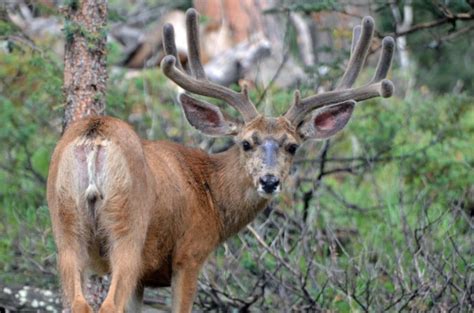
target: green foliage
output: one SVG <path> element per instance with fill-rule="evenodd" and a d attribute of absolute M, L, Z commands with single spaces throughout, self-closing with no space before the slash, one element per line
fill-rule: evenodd
<path fill-rule="evenodd" d="M 474 78 L 471 66 L 474 61 L 474 45 L 469 35 L 454 41 L 447 41 L 436 47 L 431 49 L 422 49 L 425 51 L 421 54 L 414 54 L 420 69 L 417 73 L 417 79 L 420 83 L 426 85 L 435 92 L 441 93 L 450 92 L 455 89 L 460 89 L 465 90 L 471 94 L 474 94 Z M 412 40 L 419 40 L 417 36 L 413 36 Z M 450 32 L 447 29 L 446 33 Z"/>
<path fill-rule="evenodd" d="M 472 40 L 472 30 L 460 36 L 448 39 L 448 36 L 472 24 L 472 21 L 457 21 L 423 31 L 417 31 L 407 37 L 410 56 L 416 63 L 416 70 L 412 72 L 418 85 L 428 87 L 431 92 L 441 94 L 458 90 L 462 90 L 474 96 L 474 81 L 472 67 L 474 60 L 474 44 Z M 436 21 L 444 18 L 437 3 L 432 1 L 413 1 L 414 19 L 414 25 Z M 383 30 L 390 33 L 395 31 L 393 27 L 394 23 L 390 6 L 381 6 L 380 15 L 380 22 Z M 442 4 L 454 14 L 468 13 L 471 9 L 467 1 L 459 0 L 457 1 L 446 1 Z M 401 12 L 403 12 L 403 1 L 399 2 Z"/>
<path fill-rule="evenodd" d="M 9 21 L 0 20 L 0 36 L 4 36 L 9 35 L 17 31 L 18 30 L 13 24 L 8 22 Z"/>
<path fill-rule="evenodd" d="M 287 0 L 283 1 L 283 5 L 265 10 L 264 13 L 273 13 L 280 12 L 284 10 L 300 12 L 306 13 L 308 14 L 314 12 L 329 11 L 338 10 L 342 5 L 336 0 L 321 0 L 317 1 L 297 0 Z"/>
<path fill-rule="evenodd" d="M 54 247 L 49 226 L 49 216 L 45 201 L 45 184 L 50 156 L 56 137 L 53 125 L 61 114 L 58 106 L 62 101 L 61 87 L 62 83 L 62 70 L 57 64 L 50 61 L 49 56 L 19 50 L 12 53 L 0 53 L 0 121 L 1 125 L 0 134 L 0 198 L 0 232 L 1 236 L 0 249 L 0 265 L 1 271 L 0 280 L 5 281 L 29 280 L 32 276 L 44 284 L 50 284 L 56 280 L 50 270 L 43 275 L 35 274 L 44 267 L 51 269 L 54 262 Z"/>

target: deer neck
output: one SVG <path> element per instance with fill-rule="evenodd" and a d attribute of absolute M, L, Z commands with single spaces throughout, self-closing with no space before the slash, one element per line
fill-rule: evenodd
<path fill-rule="evenodd" d="M 259 196 L 253 183 L 251 178 L 246 171 L 239 156 L 239 146 L 233 146 L 227 151 L 210 156 L 211 162 L 209 185 L 214 205 L 218 212 L 222 227 L 221 235 L 222 241 L 236 233 L 254 219 L 258 212 L 265 208 L 269 200 Z"/>

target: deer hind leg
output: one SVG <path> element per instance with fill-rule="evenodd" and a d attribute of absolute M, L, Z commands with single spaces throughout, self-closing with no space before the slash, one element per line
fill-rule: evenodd
<path fill-rule="evenodd" d="M 78 261 L 78 257 L 75 251 L 69 250 L 59 252 L 59 270 L 61 273 L 61 277 L 66 304 L 71 306 L 72 313 L 92 313 L 92 308 L 88 305 L 86 300 L 82 291 L 82 273 L 84 269 Z"/>
<path fill-rule="evenodd" d="M 87 303 L 83 293 L 83 277 L 88 261 L 89 256 L 86 250 L 86 237 L 87 231 L 85 231 L 84 220 L 78 212 L 75 202 L 71 199 L 66 197 L 57 197 L 49 201 L 50 208 L 53 221 L 53 228 L 58 254 L 57 260 L 63 293 L 63 297 L 64 307 L 72 309 L 72 313 L 93 313 L 92 309 Z"/>
<path fill-rule="evenodd" d="M 88 304 L 84 296 L 82 288 L 82 277 L 84 269 L 84 262 L 78 254 L 78 250 L 74 250 L 70 248 L 59 251 L 58 260 L 59 269 L 65 298 L 66 305 L 70 306 L 73 313 L 93 313 L 92 309 Z"/>
<path fill-rule="evenodd" d="M 104 215 L 100 217 L 104 221 L 105 231 L 108 235 L 109 246 L 108 257 L 110 261 L 111 277 L 111 284 L 107 296 L 98 313 L 120 312 L 124 312 L 127 303 L 135 290 L 141 274 L 142 254 L 146 234 L 147 222 L 143 215 L 144 209 L 136 206 L 130 205 L 130 203 L 136 203 L 133 198 L 121 197 L 116 196 L 111 202 L 104 204 Z"/>
<path fill-rule="evenodd" d="M 110 254 L 111 262 L 112 277 L 110 287 L 107 296 L 102 305 L 98 313 L 111 313 L 124 312 L 127 303 L 135 289 L 136 284 L 140 273 L 141 249 L 137 248 L 136 242 L 130 239 L 122 239 L 112 249 Z"/>

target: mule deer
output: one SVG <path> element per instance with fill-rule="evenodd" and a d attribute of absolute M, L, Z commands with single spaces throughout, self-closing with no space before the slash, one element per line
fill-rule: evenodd
<path fill-rule="evenodd" d="M 293 103 L 284 116 L 268 117 L 260 115 L 250 100 L 245 85 L 240 93 L 207 81 L 200 61 L 196 11 L 190 9 L 187 13 L 187 28 L 190 74 L 186 73 L 177 61 L 173 27 L 169 24 L 164 27 L 165 49 L 167 56 L 161 61 L 161 67 L 166 76 L 188 92 L 219 99 L 229 104 L 241 114 L 243 121 L 230 118 L 217 107 L 187 94 L 180 95 L 180 102 L 186 117 L 190 124 L 205 134 L 213 136 L 233 136 L 236 144 L 226 151 L 218 154 L 209 154 L 201 150 L 166 141 L 149 141 L 141 139 L 127 123 L 111 117 L 91 117 L 80 120 L 70 125 L 59 142 L 52 157 L 48 181 L 48 201 L 58 253 L 58 260 L 65 302 L 75 312 L 92 312 L 83 295 L 83 279 L 88 269 L 100 274 L 111 273 L 111 286 L 99 312 L 124 312 L 128 301 L 130 312 L 138 312 L 144 287 L 172 286 L 174 312 L 191 312 L 199 272 L 207 257 L 219 244 L 249 223 L 269 203 L 270 199 L 281 191 L 298 147 L 307 140 L 328 138 L 344 128 L 352 115 L 356 102 L 379 96 L 390 97 L 393 91 L 393 84 L 385 78 L 390 67 L 394 44 L 391 38 L 384 38 L 381 55 L 375 74 L 369 83 L 361 87 L 351 88 L 363 66 L 375 26 L 371 17 L 363 18 L 362 27 L 355 27 L 351 57 L 346 70 L 336 90 L 301 99 L 300 93 L 296 90 Z"/>

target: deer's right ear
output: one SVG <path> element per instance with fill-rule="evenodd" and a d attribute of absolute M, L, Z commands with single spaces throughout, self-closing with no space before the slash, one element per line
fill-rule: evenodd
<path fill-rule="evenodd" d="M 181 94 L 179 97 L 180 102 L 185 114 L 186 118 L 191 125 L 200 131 L 207 135 L 214 136 L 221 136 L 236 135 L 240 130 L 241 124 L 225 116 L 218 107 L 204 101 L 192 97 L 186 94 Z"/>

